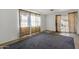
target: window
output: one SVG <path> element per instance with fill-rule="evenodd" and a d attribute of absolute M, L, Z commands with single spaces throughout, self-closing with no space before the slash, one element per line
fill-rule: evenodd
<path fill-rule="evenodd" d="M 36 22 L 37 26 L 39 26 L 40 28 L 41 24 L 40 15 L 36 15 Z"/>
<path fill-rule="evenodd" d="M 21 35 L 20 33 L 21 36 L 27 35 L 30 35 L 32 33 L 40 32 L 41 20 L 40 15 L 33 13 L 20 10 L 20 20 L 21 18 L 20 27 L 20 31 Z"/>
<path fill-rule="evenodd" d="M 36 23 L 35 14 L 31 14 L 31 27 L 36 27 Z"/>
<path fill-rule="evenodd" d="M 31 25 L 32 27 L 36 27 L 41 26 L 41 24 L 40 15 L 31 14 Z"/>
<path fill-rule="evenodd" d="M 35 14 L 31 14 L 31 29 L 32 33 L 39 32 L 40 32 L 40 27 L 41 25 L 40 22 L 41 24 L 40 15 Z"/>
<path fill-rule="evenodd" d="M 22 18 L 21 23 L 21 27 L 28 27 L 29 26 L 28 23 L 28 15 L 21 15 L 21 20 Z"/>
<path fill-rule="evenodd" d="M 29 35 L 30 33 L 30 28 L 28 23 L 29 21 L 29 13 L 28 12 L 20 11 L 20 36 Z"/>

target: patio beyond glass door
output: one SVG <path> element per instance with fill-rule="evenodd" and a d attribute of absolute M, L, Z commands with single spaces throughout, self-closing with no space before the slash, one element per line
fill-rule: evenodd
<path fill-rule="evenodd" d="M 60 28 L 61 26 L 61 32 L 69 32 L 69 29 L 68 18 L 67 16 L 63 16 L 61 19 L 61 23 Z"/>

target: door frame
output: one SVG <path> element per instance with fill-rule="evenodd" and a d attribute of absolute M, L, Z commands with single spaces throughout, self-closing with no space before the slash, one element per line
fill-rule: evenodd
<path fill-rule="evenodd" d="M 77 25 L 77 19 L 73 20 L 75 21 L 74 32 L 75 33 L 77 33 L 77 30 L 75 26 Z M 67 14 L 76 13 L 77 13 L 77 18 L 78 16 L 78 12 L 76 11 L 74 12 L 70 12 Z M 68 21 L 69 21 L 69 15 L 68 17 Z M 71 32 L 69 31 L 69 33 L 73 33 Z M 70 22 L 68 22 L 68 23 L 69 23 Z M 70 27 L 70 26 L 69 25 L 69 27 Z"/>
<path fill-rule="evenodd" d="M 20 9 L 18 9 L 19 13 L 19 36 L 20 38 L 24 36 L 20 35 L 22 34 L 21 31 L 21 14 L 20 13 L 21 11 L 28 12 L 28 11 Z M 29 28 L 30 30 L 30 27 Z"/>
<path fill-rule="evenodd" d="M 56 26 L 55 24 L 56 28 L 56 32 L 60 32 L 62 31 L 58 31 L 57 26 L 57 16 L 62 16 L 60 15 L 55 15 L 55 22 Z"/>

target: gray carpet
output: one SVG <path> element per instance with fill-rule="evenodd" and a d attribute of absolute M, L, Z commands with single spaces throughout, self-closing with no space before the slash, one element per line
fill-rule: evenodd
<path fill-rule="evenodd" d="M 41 33 L 35 36 L 29 37 L 31 38 L 26 39 L 23 41 L 10 45 L 9 45 L 8 49 L 74 49 L 75 48 L 74 43 L 74 41 L 72 37 L 63 36 L 59 35 L 53 35 L 46 33 Z"/>

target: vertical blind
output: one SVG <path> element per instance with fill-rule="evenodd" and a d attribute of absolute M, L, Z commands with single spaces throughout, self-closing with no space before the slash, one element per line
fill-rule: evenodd
<path fill-rule="evenodd" d="M 21 26 L 20 30 L 21 36 L 28 35 L 31 33 L 33 33 L 40 32 L 41 20 L 40 15 L 38 14 L 28 12 L 22 11 L 20 11 L 20 21 L 21 19 L 20 24 L 20 28 Z"/>

